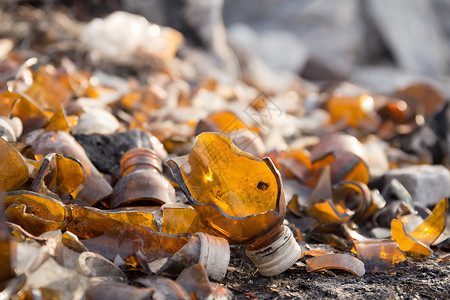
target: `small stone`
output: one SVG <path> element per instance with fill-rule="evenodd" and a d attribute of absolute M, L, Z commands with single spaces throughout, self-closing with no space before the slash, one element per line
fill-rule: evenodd
<path fill-rule="evenodd" d="M 394 178 L 400 181 L 412 196 L 413 200 L 423 206 L 433 205 L 439 202 L 442 198 L 450 196 L 450 171 L 442 165 L 420 165 L 418 166 L 413 166 L 389 170 L 385 176 L 385 183 L 389 182 Z"/>

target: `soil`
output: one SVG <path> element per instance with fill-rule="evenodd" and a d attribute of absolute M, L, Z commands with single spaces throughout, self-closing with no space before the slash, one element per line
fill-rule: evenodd
<path fill-rule="evenodd" d="M 273 277 L 265 277 L 258 274 L 257 270 L 246 256 L 243 248 L 236 246 L 232 246 L 230 266 L 225 279 L 222 283 L 234 293 L 234 299 L 359 299 L 450 299 L 449 289 L 450 285 L 450 262 L 441 262 L 439 258 L 444 253 L 436 252 L 424 261 L 414 261 L 409 271 L 401 270 L 394 274 L 366 274 L 359 278 L 352 274 L 344 271 L 338 270 L 308 273 L 303 266 L 294 266 L 283 273 Z"/>

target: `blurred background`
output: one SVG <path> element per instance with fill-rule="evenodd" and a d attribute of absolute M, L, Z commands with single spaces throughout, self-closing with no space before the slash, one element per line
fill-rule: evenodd
<path fill-rule="evenodd" d="M 96 0 L 92 1 L 70 0 L 29 1 L 13 0 L 0 0 L 1 20 L 0 36 L 16 36 L 23 47 L 46 40 L 25 31 L 45 30 L 44 24 L 53 29 L 51 13 L 56 8 L 70 18 L 82 22 L 88 22 L 97 17 L 102 18 L 119 9 L 141 15 L 153 23 L 168 26 L 181 31 L 185 39 L 178 53 L 181 57 L 193 61 L 197 68 L 207 76 L 214 76 L 226 81 L 249 74 L 260 74 L 262 82 L 275 85 L 298 75 L 307 80 L 320 81 L 334 81 L 347 80 L 376 92 L 386 92 L 410 81 L 425 81 L 439 87 L 448 97 L 449 93 L 450 21 L 450 2 L 445 0 L 422 1 L 418 0 L 372 0 L 364 1 L 342 0 L 331 1 L 319 0 L 169 0 Z M 11 18 L 33 18 L 35 27 L 29 28 L 12 25 Z M 23 9 L 25 5 L 40 8 L 49 15 L 32 16 Z"/>

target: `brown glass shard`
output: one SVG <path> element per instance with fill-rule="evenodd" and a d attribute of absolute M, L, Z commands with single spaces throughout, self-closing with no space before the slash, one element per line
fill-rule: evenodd
<path fill-rule="evenodd" d="M 60 106 L 53 115 L 49 122 L 44 128 L 48 131 L 53 131 L 60 130 L 68 132 L 71 130 L 71 125 L 68 120 L 62 106 Z"/>
<path fill-rule="evenodd" d="M 257 133 L 259 131 L 255 128 L 250 128 L 240 120 L 238 116 L 236 116 L 233 112 L 227 111 L 221 111 L 210 114 L 207 118 L 200 121 L 197 125 L 196 132 L 195 134 L 197 135 L 203 132 L 209 132 L 230 133 L 237 130 L 246 129 L 251 129 Z"/>
<path fill-rule="evenodd" d="M 339 269 L 344 270 L 350 272 L 359 277 L 363 276 L 365 274 L 365 270 L 364 263 L 360 260 L 350 255 L 346 254 L 327 254 L 319 256 L 306 260 L 306 270 L 309 272 L 313 272 L 322 270 L 327 269 Z"/>
<path fill-rule="evenodd" d="M 183 270 L 177 278 L 176 282 L 182 286 L 193 299 L 206 299 L 210 298 L 231 299 L 232 295 L 225 287 L 215 284 L 211 283 L 208 279 L 207 273 L 205 268 L 203 264 L 199 263 Z"/>
<path fill-rule="evenodd" d="M 427 256 L 432 254 L 432 251 L 429 246 L 418 240 L 412 237 L 407 233 L 405 229 L 402 221 L 398 219 L 394 219 L 391 223 L 391 227 L 392 237 L 398 244 L 400 249 L 405 252 L 409 253 L 413 255 L 423 255 Z"/>
<path fill-rule="evenodd" d="M 78 142 L 68 133 L 64 131 L 52 131 L 48 132 L 40 131 L 35 131 L 33 135 L 25 142 L 31 145 L 34 154 L 42 158 L 51 153 L 56 153 L 76 158 L 81 162 L 86 173 L 86 177 L 78 194 L 76 197 L 92 205 L 109 196 L 112 192 L 112 188 L 108 182 L 104 179 L 100 173 L 88 158 L 84 150 Z"/>
<path fill-rule="evenodd" d="M 366 184 L 356 181 L 344 181 L 335 185 L 333 191 L 333 201 L 337 204 L 350 210 L 354 212 L 351 219 L 356 222 L 364 221 L 366 219 L 375 212 L 376 212 L 378 208 L 376 204 L 372 203 L 372 199 L 370 191 Z"/>
<path fill-rule="evenodd" d="M 378 240 L 358 241 L 354 241 L 357 252 L 357 257 L 364 262 L 367 273 L 390 272 L 394 272 L 400 268 L 408 267 L 407 258 L 404 252 L 400 250 L 397 243 L 390 239 L 376 239 Z"/>
<path fill-rule="evenodd" d="M 169 256 L 181 249 L 184 244 L 188 241 L 190 235 L 171 235 L 155 232 L 148 228 L 140 225 L 134 224 L 121 223 L 101 236 L 92 239 L 82 240 L 83 245 L 92 252 L 97 253 L 113 261 L 118 254 L 121 258 L 125 258 L 139 251 L 144 255 L 147 260 L 156 259 Z"/>
<path fill-rule="evenodd" d="M 279 223 L 285 212 L 284 199 L 278 172 L 273 168 L 273 164 L 268 159 L 262 160 L 238 149 L 229 139 L 222 135 L 211 133 L 202 133 L 197 137 L 197 141 L 192 151 L 187 155 L 175 158 L 168 162 L 179 184 L 205 223 L 232 242 L 241 244 L 251 240 L 262 232 L 271 230 L 275 223 Z M 241 181 L 246 177 L 245 184 Z M 241 226 L 235 226 L 238 221 Z"/>
<path fill-rule="evenodd" d="M 362 144 L 354 137 L 347 134 L 340 133 L 327 136 L 320 141 L 312 150 L 311 155 L 311 161 L 316 169 L 330 164 L 332 182 L 335 183 L 344 180 L 352 180 L 359 181 L 366 184 L 369 182 L 369 174 L 367 160 Z"/>
<path fill-rule="evenodd" d="M 52 65 L 42 65 L 33 75 L 33 84 L 26 92 L 30 97 L 34 99 L 45 109 L 49 109 L 55 111 L 61 104 L 65 104 L 69 99 L 72 94 L 71 90 L 63 84 L 62 80 L 62 73 L 57 71 Z"/>
<path fill-rule="evenodd" d="M 0 167 L 2 171 L 0 174 L 0 191 L 9 191 L 14 190 L 18 188 L 28 179 L 29 173 L 27 165 L 22 155 L 18 152 L 16 148 L 6 141 L 0 137 Z"/>
<path fill-rule="evenodd" d="M 410 233 L 411 237 L 412 237 L 420 241 L 429 246 L 440 236 L 443 231 L 445 227 L 445 217 L 448 207 L 448 200 L 445 198 L 439 202 L 425 221 Z"/>
<path fill-rule="evenodd" d="M 26 133 L 30 132 L 35 129 L 42 128 L 49 118 L 48 117 L 41 106 L 28 96 L 28 95 L 14 92 L 9 96 L 17 98 L 17 100 L 11 110 L 11 116 L 16 116 L 22 121 L 23 125 L 23 132 Z"/>
<path fill-rule="evenodd" d="M 62 199 L 69 195 L 76 197 L 75 189 L 85 180 L 85 171 L 81 163 L 77 159 L 70 157 L 54 153 L 50 153 L 44 158 L 32 184 L 30 190 L 50 196 Z"/>
<path fill-rule="evenodd" d="M 347 214 L 344 209 L 340 206 L 334 204 L 331 200 L 328 200 L 323 202 L 317 203 L 309 207 L 307 211 L 308 215 L 316 218 L 319 222 L 324 223 L 343 223 L 347 221 L 351 218 L 351 215 Z"/>

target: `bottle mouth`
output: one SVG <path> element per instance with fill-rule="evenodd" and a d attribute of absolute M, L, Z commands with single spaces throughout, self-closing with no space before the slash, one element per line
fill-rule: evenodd
<path fill-rule="evenodd" d="M 128 151 L 124 154 L 120 162 L 120 167 L 122 176 L 125 176 L 128 168 L 138 165 L 147 165 L 151 166 L 155 168 L 160 172 L 162 172 L 162 164 L 156 155 L 155 151 L 151 149 L 141 148 L 136 148 Z"/>
<path fill-rule="evenodd" d="M 213 236 L 200 232 L 199 232 L 194 235 L 200 238 L 200 252 L 199 263 L 203 263 L 207 272 L 209 277 L 214 280 L 220 282 L 225 276 L 230 259 L 230 250 L 228 242 L 224 239 L 219 237 Z"/>
<path fill-rule="evenodd" d="M 274 276 L 280 274 L 285 271 L 295 263 L 300 257 L 301 253 L 301 249 L 294 237 L 291 230 L 287 226 L 283 225 L 284 229 L 278 238 L 271 244 L 263 248 L 256 250 L 246 250 L 246 254 L 258 269 L 259 273 L 264 276 Z"/>

